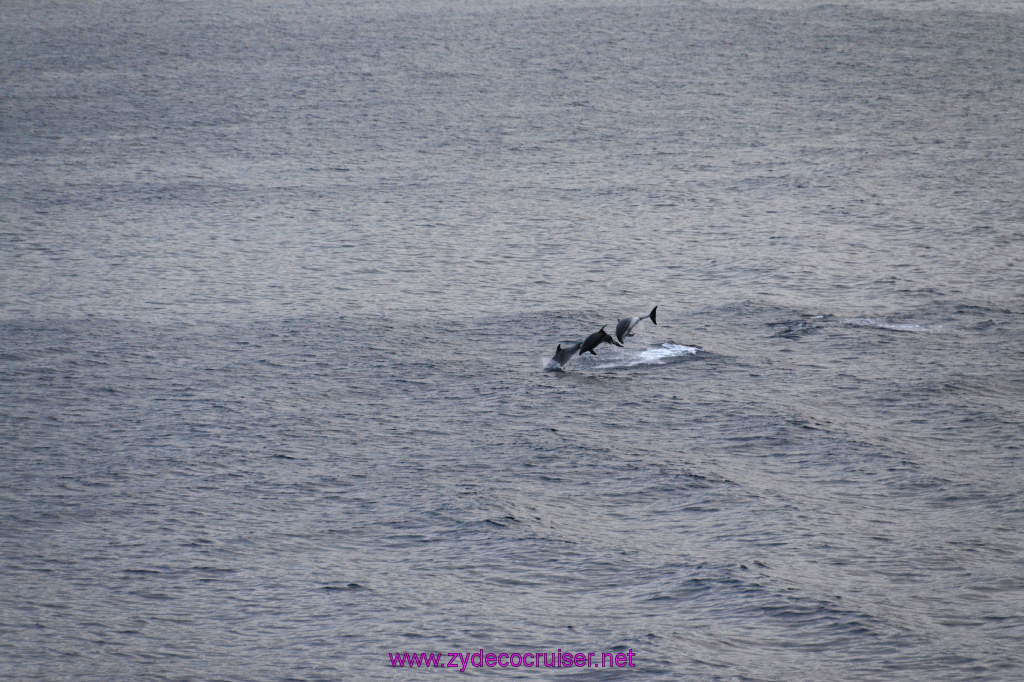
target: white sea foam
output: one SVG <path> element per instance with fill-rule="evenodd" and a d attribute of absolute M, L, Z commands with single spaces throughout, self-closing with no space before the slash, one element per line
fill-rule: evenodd
<path fill-rule="evenodd" d="M 864 326 L 893 331 L 908 332 L 937 332 L 942 330 L 943 325 L 929 325 L 904 322 L 897 322 L 883 319 L 873 318 L 855 318 L 843 320 L 843 323 L 858 326 Z"/>
<path fill-rule="evenodd" d="M 671 343 L 665 343 L 636 350 L 628 348 L 619 351 L 613 356 L 595 366 L 600 369 L 623 367 L 631 367 L 641 365 L 659 365 L 680 358 L 696 354 L 703 349 L 697 346 L 689 346 Z"/>

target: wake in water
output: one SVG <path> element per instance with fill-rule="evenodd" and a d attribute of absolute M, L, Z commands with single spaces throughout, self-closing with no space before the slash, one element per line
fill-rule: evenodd
<path fill-rule="evenodd" d="M 765 323 L 777 331 L 772 335 L 779 338 L 799 339 L 839 325 L 868 328 L 885 331 L 919 333 L 940 333 L 950 331 L 945 324 L 937 323 L 922 323 L 904 319 L 890 318 L 837 318 L 830 314 L 805 314 L 800 317 Z"/>
<path fill-rule="evenodd" d="M 599 360 L 592 359 L 591 364 L 597 369 L 602 369 L 632 367 L 643 365 L 657 365 L 670 364 L 704 352 L 703 348 L 696 346 L 682 345 L 670 342 L 659 344 L 639 349 L 625 349 L 606 356 Z"/>
<path fill-rule="evenodd" d="M 944 330 L 944 325 L 940 324 L 922 324 L 905 321 L 895 320 L 880 318 L 856 318 L 854 319 L 846 319 L 842 322 L 848 325 L 870 327 L 883 330 L 903 332 L 924 332 L 929 333 L 940 332 Z"/>
<path fill-rule="evenodd" d="M 599 358 L 584 357 L 580 359 L 579 363 L 582 367 L 592 369 L 606 369 L 625 368 L 649 365 L 663 365 L 681 361 L 706 351 L 700 346 L 683 345 L 669 342 L 638 348 L 622 348 L 603 355 Z M 552 358 L 545 366 L 545 371 L 565 371 L 565 366 Z"/>

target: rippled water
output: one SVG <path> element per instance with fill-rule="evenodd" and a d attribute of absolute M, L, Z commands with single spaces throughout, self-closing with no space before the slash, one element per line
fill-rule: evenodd
<path fill-rule="evenodd" d="M 465 674 L 608 679 L 1016 679 L 1024 675 L 1024 285 L 1024 11 L 1015 3 L 784 2 L 425 2 L 2 3 L 0 18 L 0 675 L 17 679 L 416 679 L 426 672 L 392 669 L 388 652 L 527 651 L 635 652 L 635 669 L 582 671 L 468 669 Z M 544 372 L 555 349 L 656 305 L 659 317 L 625 342 Z"/>

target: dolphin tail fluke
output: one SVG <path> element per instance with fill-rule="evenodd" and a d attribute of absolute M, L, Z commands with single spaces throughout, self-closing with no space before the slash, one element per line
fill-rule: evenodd
<path fill-rule="evenodd" d="M 657 306 L 655 306 L 651 311 L 649 315 L 650 320 L 656 325 L 657 325 L 656 316 Z"/>

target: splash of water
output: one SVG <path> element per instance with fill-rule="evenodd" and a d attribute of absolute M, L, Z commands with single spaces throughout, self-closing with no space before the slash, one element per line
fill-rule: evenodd
<path fill-rule="evenodd" d="M 657 345 L 640 348 L 635 350 L 628 347 L 618 351 L 602 359 L 596 359 L 595 368 L 602 369 L 632 367 L 644 365 L 656 365 L 667 364 L 694 355 L 704 350 L 698 346 L 691 346 L 672 343 L 663 343 Z"/>

